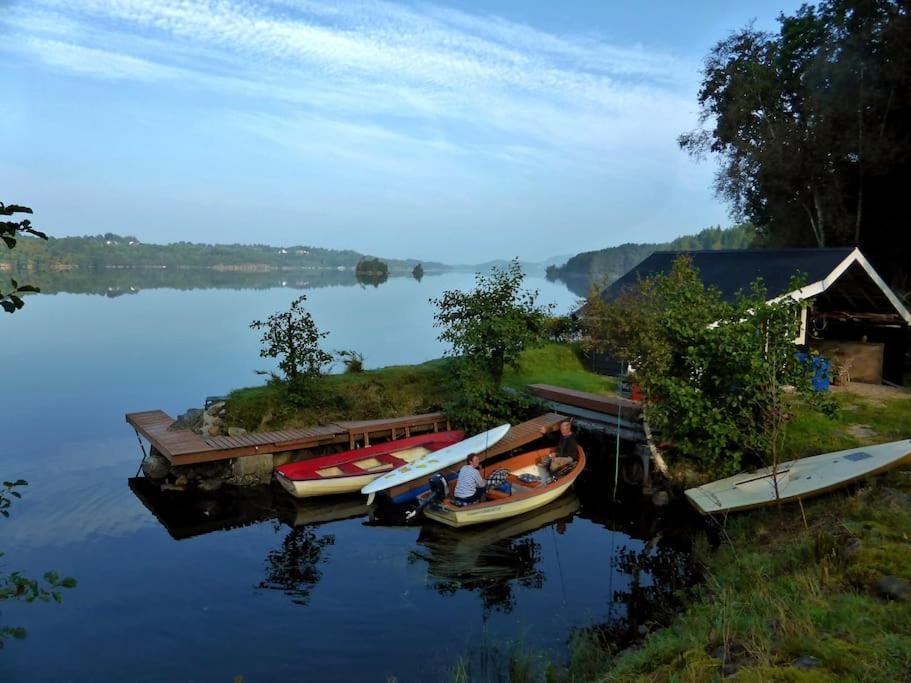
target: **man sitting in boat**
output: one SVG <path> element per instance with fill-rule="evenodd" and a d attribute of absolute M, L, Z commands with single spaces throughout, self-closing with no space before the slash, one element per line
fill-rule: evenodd
<path fill-rule="evenodd" d="M 479 472 L 480 460 L 476 453 L 472 453 L 466 458 L 466 463 L 460 470 L 453 496 L 454 501 L 458 504 L 471 504 L 485 499 L 487 483 Z"/>
<path fill-rule="evenodd" d="M 575 463 L 578 457 L 578 443 L 576 438 L 572 431 L 572 425 L 570 420 L 564 420 L 560 425 L 560 432 L 561 436 L 556 448 L 552 449 L 549 467 L 552 474 L 567 466 Z"/>

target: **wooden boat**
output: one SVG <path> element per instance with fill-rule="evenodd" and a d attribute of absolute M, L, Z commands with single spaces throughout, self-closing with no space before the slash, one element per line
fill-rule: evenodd
<path fill-rule="evenodd" d="M 488 499 L 483 502 L 460 506 L 454 505 L 450 493 L 443 501 L 431 503 L 424 511 L 426 517 L 453 527 L 461 527 L 502 520 L 535 510 L 546 505 L 566 492 L 585 468 L 586 458 L 583 450 L 579 446 L 577 462 L 569 471 L 552 480 L 546 466 L 537 464 L 539 459 L 551 452 L 550 448 L 540 449 L 515 456 L 483 468 L 482 475 L 486 480 L 495 470 L 504 469 L 510 472 L 507 481 L 511 488 L 511 493 L 494 490 L 488 492 Z M 523 481 L 522 474 L 537 477 L 537 481 Z"/>
<path fill-rule="evenodd" d="M 911 439 L 839 451 L 781 463 L 775 472 L 769 467 L 750 473 L 743 473 L 684 491 L 687 498 L 703 514 L 738 511 L 772 505 L 778 502 L 793 501 L 811 497 L 885 471 L 905 463 L 911 463 Z"/>
<path fill-rule="evenodd" d="M 429 453 L 446 448 L 462 440 L 465 434 L 459 430 L 431 433 L 391 441 L 373 446 L 315 458 L 280 466 L 275 468 L 275 478 L 288 492 L 297 497 L 307 497 L 356 492 L 384 473 L 409 464 Z"/>

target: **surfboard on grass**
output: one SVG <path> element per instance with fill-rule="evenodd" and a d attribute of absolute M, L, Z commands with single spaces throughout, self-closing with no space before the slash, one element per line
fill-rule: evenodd
<path fill-rule="evenodd" d="M 428 476 L 444 468 L 465 460 L 470 453 L 478 453 L 483 460 L 485 450 L 491 447 L 504 437 L 511 427 L 507 423 L 498 427 L 476 435 L 447 447 L 425 455 L 404 466 L 400 467 L 373 480 L 361 489 L 362 493 L 371 495 L 397 485 L 411 481 L 421 477 Z"/>
<path fill-rule="evenodd" d="M 833 490 L 859 480 L 911 462 L 911 440 L 903 440 L 883 444 L 854 448 L 780 463 L 775 474 L 772 467 L 738 475 L 686 490 L 685 494 L 692 504 L 703 514 L 738 511 L 807 498 Z"/>

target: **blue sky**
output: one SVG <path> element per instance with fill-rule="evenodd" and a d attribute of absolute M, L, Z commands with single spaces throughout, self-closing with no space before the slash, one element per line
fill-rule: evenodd
<path fill-rule="evenodd" d="M 662 241 L 715 224 L 729 224 L 726 208 L 711 193 L 714 163 L 696 164 L 677 148 L 676 136 L 696 125 L 700 63 L 713 43 L 754 18 L 758 27 L 772 28 L 778 11 L 793 11 L 798 2 L 538 2 L 531 0 L 472 1 L 457 3 L 210 0 L 35 0 L 6 6 L 0 18 L 4 125 L 0 128 L 2 201 L 30 204 L 36 211 L 36 225 L 57 236 L 114 231 L 152 242 L 188 241 L 318 245 L 384 255 L 468 263 L 513 256 L 534 260 L 632 241 Z"/>

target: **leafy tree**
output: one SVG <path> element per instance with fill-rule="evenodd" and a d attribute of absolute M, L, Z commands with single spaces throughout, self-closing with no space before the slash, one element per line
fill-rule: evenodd
<path fill-rule="evenodd" d="M 376 287 L 385 282 L 388 278 L 388 265 L 384 262 L 376 258 L 364 258 L 358 262 L 355 271 L 356 278 L 358 282 L 365 285 L 369 284 Z"/>
<path fill-rule="evenodd" d="M 272 314 L 264 321 L 253 321 L 249 328 L 256 330 L 264 330 L 261 340 L 263 347 L 260 351 L 260 357 L 279 358 L 279 367 L 289 382 L 312 379 L 321 376 L 324 367 L 332 362 L 332 355 L 320 348 L 320 341 L 328 336 L 329 332 L 320 332 L 310 313 L 303 306 L 307 299 L 306 295 L 301 295 L 291 303 L 289 310 Z"/>
<path fill-rule="evenodd" d="M 516 258 L 506 266 L 492 268 L 489 275 L 477 274 L 475 290 L 468 292 L 453 290 L 445 291 L 440 298 L 429 301 L 437 307 L 434 326 L 443 329 L 438 338 L 450 345 L 449 355 L 461 356 L 474 365 L 485 369 L 499 388 L 506 365 L 515 365 L 524 349 L 540 340 L 545 318 L 553 307 L 537 305 L 538 291 L 523 290 L 524 275 Z"/>
<path fill-rule="evenodd" d="M 25 219 L 18 221 L 0 221 L 0 238 L 9 250 L 15 248 L 18 242 L 20 234 L 29 234 L 40 239 L 47 240 L 47 235 L 33 228 L 29 219 Z M 11 289 L 4 291 L 0 288 L 0 306 L 8 313 L 13 313 L 23 307 L 24 302 L 20 295 L 27 293 L 36 293 L 40 291 L 37 287 L 30 285 L 20 285 L 15 279 L 11 279 Z M 13 204 L 5 205 L 0 201 L 0 216 L 11 216 L 18 213 L 33 214 L 32 208 Z"/>
<path fill-rule="evenodd" d="M 420 282 L 424 275 L 424 270 L 422 264 L 418 263 L 415 266 L 412 271 L 413 278 Z"/>
<path fill-rule="evenodd" d="M 817 6 L 804 5 L 792 16 L 779 15 L 780 30 L 774 35 L 747 27 L 718 42 L 707 58 L 699 98 L 703 127 L 679 137 L 681 146 L 695 156 L 714 154 L 722 160 L 715 191 L 729 202 L 733 215 L 753 221 L 765 242 L 772 245 L 809 246 L 859 245 L 874 255 L 894 277 L 907 259 L 904 192 L 911 180 L 911 15 L 905 0 L 826 0 Z"/>
<path fill-rule="evenodd" d="M 782 387 L 789 384 L 801 395 L 811 396 L 808 367 L 797 359 L 793 342 L 799 332 L 801 307 L 807 304 L 788 298 L 769 302 L 760 280 L 730 303 L 724 300 L 717 289 L 705 287 L 690 259 L 679 257 L 670 272 L 644 280 L 612 302 L 603 302 L 595 291 L 587 303 L 585 321 L 589 344 L 630 361 L 645 395 L 648 420 L 676 445 L 680 457 L 706 468 L 712 475 L 732 474 L 749 465 L 777 462 L 783 423 L 788 416 Z"/>
<path fill-rule="evenodd" d="M 446 412 L 459 424 L 472 431 L 484 429 L 499 421 L 524 419 L 535 408 L 536 402 L 522 393 L 500 389 L 505 367 L 517 364 L 523 350 L 542 339 L 551 306 L 539 306 L 537 302 L 538 292 L 521 289 L 525 278 L 517 258 L 504 267 L 494 267 L 489 275 L 477 274 L 475 290 L 467 292 L 456 290 L 445 291 L 440 298 L 429 300 L 436 306 L 435 327 L 442 328 L 439 339 L 450 344 L 447 355 L 457 356 L 454 377 L 454 400 L 445 407 Z"/>

